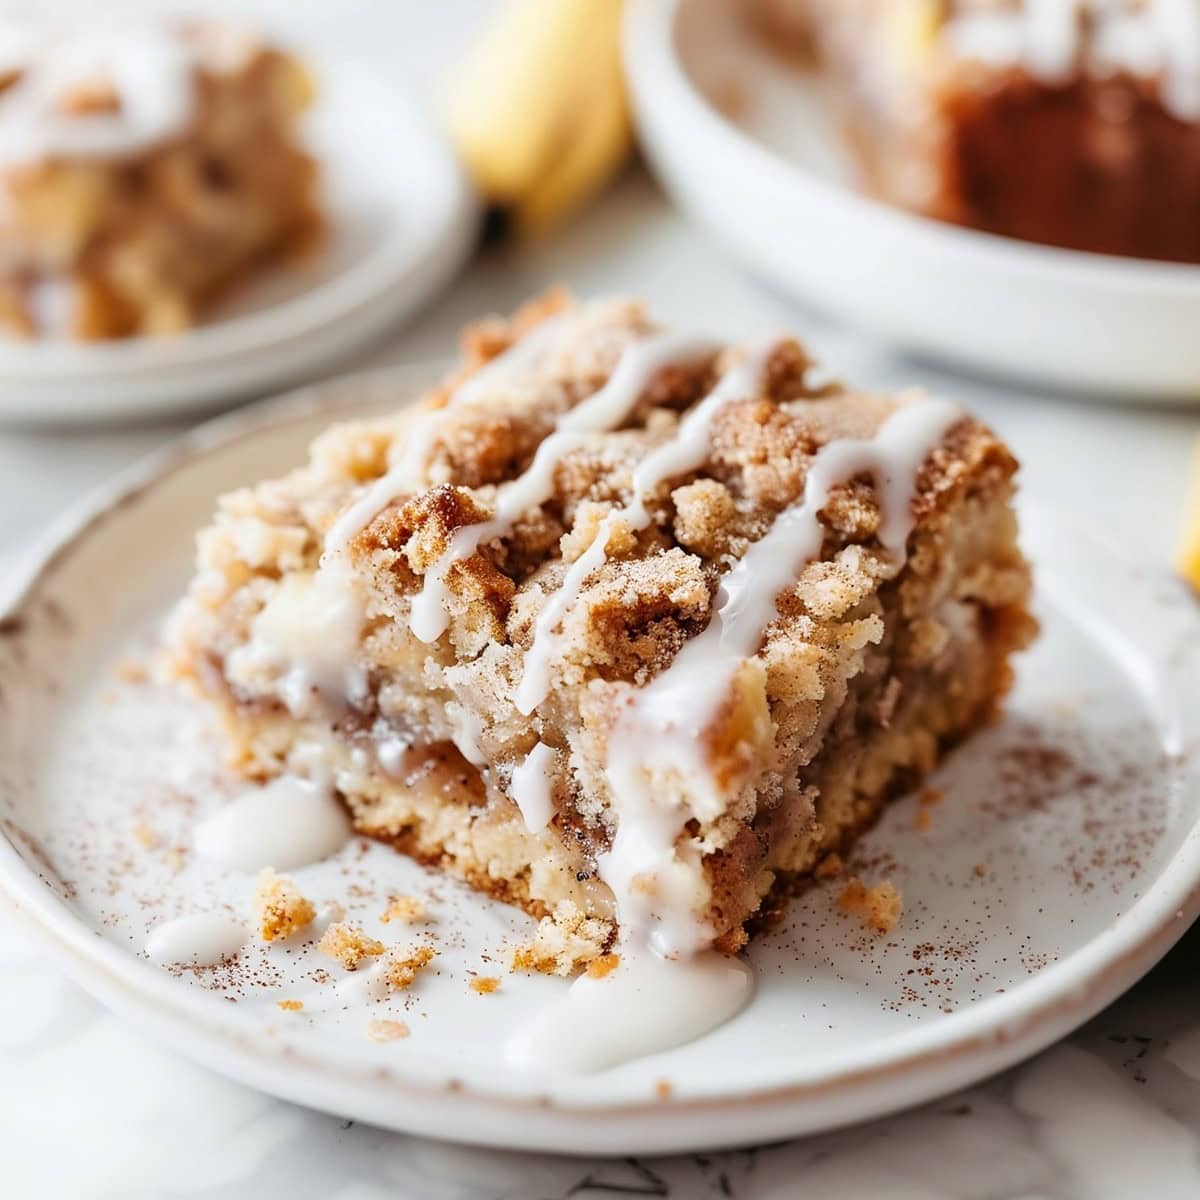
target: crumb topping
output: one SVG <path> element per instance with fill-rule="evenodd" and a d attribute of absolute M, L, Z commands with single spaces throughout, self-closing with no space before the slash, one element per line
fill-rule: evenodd
<path fill-rule="evenodd" d="M 259 935 L 264 942 L 285 938 L 308 926 L 314 920 L 316 913 L 313 904 L 303 896 L 292 880 L 267 868 L 260 873 L 252 904 Z"/>
<path fill-rule="evenodd" d="M 337 961 L 348 971 L 356 971 L 367 959 L 383 955 L 385 951 L 384 944 L 368 935 L 356 924 L 344 922 L 335 922 L 328 927 L 317 943 L 318 951 Z"/>
<path fill-rule="evenodd" d="M 384 924 L 396 921 L 407 925 L 422 923 L 428 920 L 428 913 L 426 903 L 416 896 L 394 895 L 389 898 L 388 905 L 380 915 L 380 919 Z"/>
<path fill-rule="evenodd" d="M 499 978 L 492 976 L 478 976 L 471 980 L 470 985 L 471 990 L 482 995 L 492 994 L 500 988 L 501 982 Z"/>
<path fill-rule="evenodd" d="M 406 952 L 393 949 L 388 952 L 383 964 L 383 977 L 389 989 L 395 991 L 405 990 L 413 984 L 421 971 L 427 967 L 436 956 L 436 950 L 428 945 L 423 945 Z"/>

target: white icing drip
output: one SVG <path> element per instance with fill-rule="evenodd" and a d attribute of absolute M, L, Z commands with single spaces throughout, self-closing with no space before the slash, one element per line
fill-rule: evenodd
<path fill-rule="evenodd" d="M 295 717 L 311 716 L 322 701 L 336 705 L 361 701 L 367 694 L 367 672 L 358 660 L 364 607 L 353 573 L 343 558 L 334 558 L 311 575 L 286 577 L 252 624 L 250 640 L 230 653 L 227 665 L 231 678 L 253 678 L 263 672 L 274 676 L 273 689 Z"/>
<path fill-rule="evenodd" d="M 1192 119 L 1200 118 L 1200 4 L 1195 0 L 1152 0 L 1150 18 L 1161 43 L 1165 73 L 1163 98 L 1166 106 L 1176 113 Z"/>
<path fill-rule="evenodd" d="M 284 776 L 246 793 L 195 828 L 195 848 L 204 857 L 232 869 L 252 872 L 268 867 L 286 871 L 321 860 L 336 852 L 352 834 L 345 810 L 328 787 L 293 776 Z"/>
<path fill-rule="evenodd" d="M 556 755 L 555 750 L 539 741 L 526 758 L 513 770 L 510 787 L 510 795 L 522 813 L 527 830 L 532 833 L 540 832 L 548 826 L 555 813 L 553 790 L 553 768 Z"/>
<path fill-rule="evenodd" d="M 1027 13 L 1026 22 L 1027 39 L 1026 52 L 1033 73 L 1044 80 L 1062 82 L 1069 79 L 1081 47 L 1080 39 L 1079 6 L 1071 0 L 1025 0 Z"/>
<path fill-rule="evenodd" d="M 412 744 L 409 740 L 389 731 L 376 734 L 376 756 L 379 764 L 387 774 L 399 778 L 403 777 L 406 760 Z"/>
<path fill-rule="evenodd" d="M 650 954 L 623 956 L 617 968 L 599 979 L 583 974 L 560 999 L 539 1011 L 506 1042 L 504 1053 L 509 1066 L 531 1072 L 572 1075 L 598 1071 L 644 1055 L 659 1052 L 698 1038 L 728 1020 L 745 1006 L 753 991 L 753 978 L 743 962 L 709 951 L 686 960 L 669 962 Z"/>
<path fill-rule="evenodd" d="M 188 963 L 200 966 L 216 965 L 236 954 L 249 938 L 245 927 L 223 913 L 205 912 L 185 916 L 159 924 L 152 929 L 145 944 L 145 951 L 153 961 L 164 964 L 179 964 Z"/>
<path fill-rule="evenodd" d="M 911 501 L 917 470 L 961 413 L 954 405 L 939 401 L 911 401 L 891 415 L 872 440 L 843 439 L 826 444 L 810 464 L 803 500 L 785 510 L 721 582 L 709 627 L 685 645 L 668 668 L 632 697 L 610 736 L 607 776 L 618 827 L 611 849 L 597 861 L 601 879 L 615 892 L 622 935 L 665 956 L 688 955 L 708 945 L 712 935 L 695 912 L 704 895 L 699 849 L 690 838 L 679 844 L 689 819 L 711 820 L 723 811 L 728 799 L 705 758 L 703 739 L 777 615 L 777 598 L 820 553 L 824 529 L 818 517 L 834 487 L 864 473 L 874 476 L 882 512 L 878 538 L 900 567 L 912 522 Z"/>
<path fill-rule="evenodd" d="M 180 135 L 194 117 L 196 56 L 186 42 L 168 29 L 147 27 L 134 29 L 107 29 L 59 34 L 7 30 L 0 55 L 8 69 L 24 68 L 21 78 L 0 97 L 0 165 L 14 165 L 54 158 L 117 157 L 134 153 Z M 73 92 L 99 85 L 111 88 L 117 100 L 118 111 L 71 113 L 67 106 Z"/>
<path fill-rule="evenodd" d="M 651 378 L 666 366 L 711 352 L 712 342 L 673 334 L 663 334 L 636 341 L 626 348 L 611 376 L 601 389 L 559 419 L 555 431 L 542 441 L 529 468 L 500 493 L 492 518 L 456 530 L 449 549 L 425 572 L 422 589 L 413 599 L 409 626 L 416 637 L 427 644 L 436 641 L 448 627 L 450 593 L 445 580 L 452 565 L 474 554 L 482 544 L 507 536 L 521 516 L 541 506 L 553 495 L 556 470 L 568 454 L 586 444 L 590 434 L 613 430 L 628 420 Z"/>
<path fill-rule="evenodd" d="M 65 279 L 57 277 L 37 277 L 27 285 L 25 292 L 26 305 L 34 327 L 39 334 L 50 337 L 64 337 L 70 334 L 76 301 L 76 290 L 73 284 Z"/>
<path fill-rule="evenodd" d="M 1162 74 L 1162 103 L 1181 120 L 1200 120 L 1200 4 L 1195 0 L 1148 0 L 1138 8 L 1113 0 L 1026 0 L 1013 10 L 964 12 L 951 18 L 944 33 L 952 53 L 996 66 L 1022 65 L 1036 77 L 1052 83 L 1067 81 L 1078 63 L 1102 74 L 1125 70 L 1141 78 Z M 1080 14 L 1086 12 L 1091 22 L 1090 41 L 1085 45 Z"/>
<path fill-rule="evenodd" d="M 452 727 L 451 740 L 466 760 L 476 766 L 485 766 L 487 761 L 479 739 L 483 732 L 483 722 L 475 712 L 464 705 L 451 703 L 447 707 L 447 714 L 451 721 Z"/>
<path fill-rule="evenodd" d="M 409 433 L 409 440 L 399 461 L 368 487 L 364 494 L 344 511 L 325 536 L 326 558 L 344 550 L 350 541 L 382 511 L 402 496 L 421 491 L 426 485 L 425 471 L 428 455 L 448 414 L 483 398 L 488 391 L 510 381 L 535 364 L 569 327 L 569 314 L 561 314 L 541 322 L 509 349 L 488 362 L 454 390 L 445 407 L 429 412 Z"/>
<path fill-rule="evenodd" d="M 544 700 L 549 688 L 549 668 L 559 646 L 558 628 L 578 597 L 586 580 L 606 562 L 609 537 L 619 521 L 636 533 L 650 525 L 651 515 L 645 508 L 646 498 L 665 480 L 698 470 L 708 457 L 713 423 L 718 413 L 731 401 L 757 393 L 763 371 L 779 339 L 774 339 L 726 372 L 711 392 L 685 416 L 675 437 L 648 455 L 634 471 L 631 504 L 608 514 L 601 523 L 589 547 L 569 568 L 559 589 L 546 602 L 535 623 L 533 642 L 524 660 L 523 676 L 514 696 L 518 711 L 528 716 Z"/>

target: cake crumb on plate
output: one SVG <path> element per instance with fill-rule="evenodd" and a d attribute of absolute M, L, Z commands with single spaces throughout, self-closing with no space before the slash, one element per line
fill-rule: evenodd
<path fill-rule="evenodd" d="M 891 882 L 886 880 L 870 888 L 866 887 L 860 879 L 856 877 L 849 881 L 839 897 L 839 906 L 844 912 L 860 917 L 865 925 L 876 932 L 886 933 L 896 928 L 902 913 L 902 895 Z"/>
<path fill-rule="evenodd" d="M 299 890 L 290 878 L 267 868 L 260 873 L 252 904 L 260 937 L 266 942 L 287 937 L 311 924 L 315 916 L 315 907 Z"/>
<path fill-rule="evenodd" d="M 402 895 L 391 895 L 387 907 L 380 916 L 380 920 L 384 923 L 388 923 L 394 920 L 406 924 L 413 924 L 426 922 L 429 918 L 425 902 L 417 897 Z"/>
<path fill-rule="evenodd" d="M 348 971 L 357 970 L 367 958 L 381 956 L 385 950 L 383 943 L 367 935 L 360 926 L 345 922 L 336 922 L 328 927 L 317 944 L 318 951 L 336 960 Z"/>
<path fill-rule="evenodd" d="M 366 1028 L 367 1035 L 373 1042 L 384 1043 L 407 1038 L 410 1034 L 410 1029 L 403 1021 L 376 1018 L 369 1021 Z"/>
<path fill-rule="evenodd" d="M 389 950 L 384 969 L 384 975 L 389 988 L 396 991 L 407 989 L 415 980 L 420 971 L 426 967 L 436 955 L 436 951 L 432 946 L 424 945 L 403 956 L 395 949 Z"/>

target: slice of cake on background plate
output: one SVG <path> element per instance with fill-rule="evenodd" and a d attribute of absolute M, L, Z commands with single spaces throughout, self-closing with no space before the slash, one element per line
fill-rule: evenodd
<path fill-rule="evenodd" d="M 96 339 L 175 333 L 194 324 L 211 304 L 268 264 L 311 243 L 321 227 L 316 200 L 317 166 L 299 143 L 297 124 L 311 97 L 311 83 L 303 67 L 288 54 L 235 27 L 206 22 L 153 23 L 67 29 L 4 18 L 0 30 L 0 325 L 21 336 Z"/>
<path fill-rule="evenodd" d="M 1166 260 L 1200 262 L 1200 46 L 1200 0 L 749 0 L 748 9 L 774 46 L 801 50 L 814 57 L 831 78 L 868 186 L 886 200 L 934 217 L 1003 235 L 1082 250 Z"/>
<path fill-rule="evenodd" d="M 287 476 L 224 496 L 213 524 L 199 535 L 199 572 L 168 628 L 169 661 L 220 715 L 236 769 L 255 779 L 296 772 L 337 791 L 359 830 L 542 918 L 538 936 L 517 964 L 566 974 L 604 955 L 651 951 L 665 960 L 742 946 L 753 917 L 852 842 L 890 798 L 932 769 L 945 749 L 989 717 L 1010 683 L 1010 655 L 1030 640 L 1029 571 L 1016 543 L 1012 455 L 988 430 L 951 404 L 917 394 L 887 396 L 818 384 L 803 346 L 788 337 L 746 347 L 668 332 L 633 300 L 573 303 L 558 294 L 467 330 L 461 367 L 420 402 L 388 417 L 338 424 L 313 443 L 309 462 Z"/>

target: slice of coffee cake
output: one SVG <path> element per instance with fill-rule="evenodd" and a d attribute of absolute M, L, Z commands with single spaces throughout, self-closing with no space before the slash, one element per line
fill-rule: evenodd
<path fill-rule="evenodd" d="M 765 898 L 804 878 L 874 819 L 887 798 L 934 766 L 942 749 L 986 719 L 1010 682 L 1009 655 L 1030 640 L 1029 571 L 1016 544 L 1012 455 L 988 430 L 950 404 L 918 395 L 885 396 L 816 384 L 803 346 L 785 337 L 750 349 L 666 332 L 631 300 L 574 304 L 557 295 L 467 331 L 462 367 L 420 403 L 386 418 L 337 425 L 314 443 L 308 463 L 281 479 L 227 495 L 199 541 L 199 572 L 168 631 L 172 664 L 220 712 L 238 770 L 258 778 L 293 771 L 337 789 L 359 829 L 546 919 L 523 964 L 565 972 L 622 942 L 670 957 L 739 946 Z"/>

